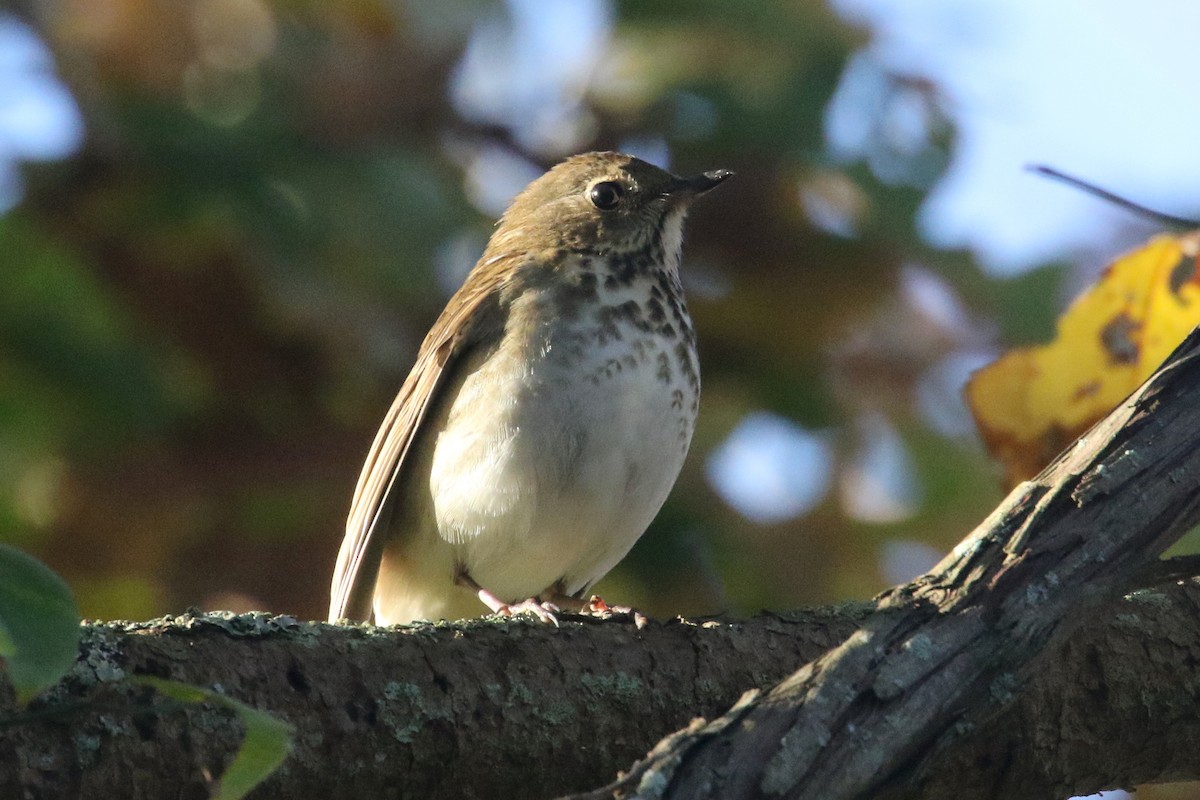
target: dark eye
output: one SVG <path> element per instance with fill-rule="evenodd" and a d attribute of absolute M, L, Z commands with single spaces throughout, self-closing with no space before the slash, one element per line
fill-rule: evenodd
<path fill-rule="evenodd" d="M 620 202 L 624 193 L 622 186 L 615 182 L 599 182 L 591 188 L 588 193 L 589 200 L 599 209 L 605 211 L 614 209 Z"/>

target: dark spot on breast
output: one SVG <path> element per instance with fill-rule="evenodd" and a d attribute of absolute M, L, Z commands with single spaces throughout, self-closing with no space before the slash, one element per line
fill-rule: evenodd
<path fill-rule="evenodd" d="M 665 313 L 661 301 L 652 297 L 647 303 L 647 313 L 651 322 L 656 323 L 662 323 L 665 319 Z"/>
<path fill-rule="evenodd" d="M 699 376 L 694 366 L 693 353 L 693 349 L 691 343 L 687 341 L 681 341 L 676 345 L 675 352 L 679 367 L 688 383 L 694 394 L 698 394 L 699 386 Z"/>
<path fill-rule="evenodd" d="M 596 372 L 592 377 L 592 382 L 598 384 L 600 379 L 611 379 L 614 375 L 622 372 L 625 366 L 636 366 L 636 363 L 632 364 L 623 363 L 626 359 L 608 359 Z"/>
<path fill-rule="evenodd" d="M 619 286 L 629 286 L 638 274 L 645 269 L 644 253 L 615 253 L 605 260 L 608 271 L 605 282 L 606 287 L 609 287 L 611 278 L 612 288 Z"/>
<path fill-rule="evenodd" d="M 598 327 L 595 332 L 596 340 L 600 345 L 605 345 L 612 341 L 621 341 L 623 338 L 621 332 L 615 322 L 610 321 Z"/>
<path fill-rule="evenodd" d="M 658 343 L 656 339 L 642 338 L 634 341 L 634 349 L 640 363 L 645 361 L 651 352 L 659 352 Z"/>
<path fill-rule="evenodd" d="M 614 306 L 606 305 L 601 307 L 597 315 L 600 324 L 606 332 L 616 331 L 618 322 L 626 322 L 631 324 L 637 329 L 648 332 L 651 326 L 645 319 L 641 307 L 636 301 L 630 300 Z M 614 338 L 620 339 L 619 332 L 614 334 Z"/>
<path fill-rule="evenodd" d="M 672 372 L 669 355 L 665 352 L 660 352 L 656 358 L 657 367 L 656 378 L 665 384 L 670 384 L 672 379 Z M 680 394 L 678 390 L 673 394 Z M 674 398 L 672 404 L 674 407 Z M 682 402 L 680 397 L 680 403 Z"/>
<path fill-rule="evenodd" d="M 637 464 L 631 462 L 626 465 L 627 472 L 625 482 L 625 492 L 629 493 L 633 491 L 637 485 L 639 480 L 639 470 Z"/>
<path fill-rule="evenodd" d="M 598 297 L 597 289 L 598 279 L 594 272 L 580 272 L 575 281 L 562 284 L 553 295 L 554 309 L 560 316 L 573 316 L 577 315 L 582 305 L 595 302 Z"/>

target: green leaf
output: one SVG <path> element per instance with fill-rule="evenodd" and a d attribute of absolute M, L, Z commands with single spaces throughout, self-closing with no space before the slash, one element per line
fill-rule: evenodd
<path fill-rule="evenodd" d="M 79 613 L 69 589 L 59 576 L 35 558 L 11 546 L 0 544 L 0 653 L 15 690 L 18 702 L 23 705 L 44 689 L 60 680 L 75 662 L 80 638 Z"/>
<path fill-rule="evenodd" d="M 292 729 L 290 725 L 272 715 L 250 707 L 236 701 L 229 700 L 231 707 L 237 710 L 245 728 L 245 736 L 241 748 L 220 779 L 220 789 L 215 800 L 237 800 L 242 797 L 273 772 L 284 760 L 290 751 Z"/>
<path fill-rule="evenodd" d="M 229 708 L 237 714 L 243 725 L 245 734 L 240 748 L 219 781 L 219 789 L 212 800 L 239 800 L 278 768 L 290 751 L 292 726 L 268 713 L 258 710 L 230 697 L 194 685 L 148 676 L 140 676 L 135 679 L 140 683 L 150 686 L 163 695 L 188 703 L 196 704 L 209 702 Z"/>

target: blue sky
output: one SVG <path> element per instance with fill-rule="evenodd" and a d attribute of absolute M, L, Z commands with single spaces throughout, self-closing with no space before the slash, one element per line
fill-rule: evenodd
<path fill-rule="evenodd" d="M 71 96 L 54 74 L 53 60 L 47 48 L 23 25 L 10 16 L 0 13 L 0 214 L 20 200 L 22 190 L 18 167 L 21 161 L 53 160 L 65 157 L 77 149 L 83 138 L 82 118 Z"/>
<path fill-rule="evenodd" d="M 874 36 L 866 55 L 895 71 L 929 77 L 946 93 L 946 110 L 958 126 L 959 139 L 948 171 L 931 194 L 920 217 L 924 233 L 933 243 L 973 249 L 988 268 L 1004 274 L 1077 254 L 1101 260 L 1146 232 L 1127 230 L 1128 214 L 1076 191 L 1023 172 L 1025 163 L 1046 163 L 1168 212 L 1200 217 L 1200 148 L 1195 145 L 1200 123 L 1195 35 L 1200 28 L 1200 4 L 1189 0 L 1155 0 L 1146 4 L 1124 0 L 909 0 L 834 0 L 833 4 L 846 18 L 869 28 Z"/>

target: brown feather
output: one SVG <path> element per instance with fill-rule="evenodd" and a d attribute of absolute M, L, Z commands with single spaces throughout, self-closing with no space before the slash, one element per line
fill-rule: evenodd
<path fill-rule="evenodd" d="M 484 256 L 446 306 L 422 343 L 413 367 L 388 412 L 372 444 L 354 492 L 343 542 L 339 552 L 333 575 L 329 619 L 370 619 L 373 590 L 386 536 L 386 527 L 392 505 L 401 494 L 396 486 L 404 480 L 403 468 L 423 420 L 438 403 L 445 379 L 471 348 L 480 343 L 481 336 L 503 330 L 501 293 L 506 280 L 514 271 L 514 264 L 522 255 Z"/>

